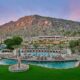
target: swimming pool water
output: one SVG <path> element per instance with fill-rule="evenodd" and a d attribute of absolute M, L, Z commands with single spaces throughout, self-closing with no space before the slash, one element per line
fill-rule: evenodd
<path fill-rule="evenodd" d="M 76 64 L 76 61 L 72 61 L 68 62 L 70 61 L 66 62 L 34 62 L 22 61 L 22 63 L 26 64 L 30 64 L 44 67 L 51 68 L 64 69 L 70 68 L 74 68 Z M 0 64 L 3 65 L 10 65 L 18 63 L 17 62 L 17 60 L 6 59 L 2 59 L 1 61 L 0 59 Z"/>

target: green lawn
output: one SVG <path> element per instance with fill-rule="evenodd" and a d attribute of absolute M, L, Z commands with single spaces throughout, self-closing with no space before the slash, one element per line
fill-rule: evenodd
<path fill-rule="evenodd" d="M 9 66 L 0 66 L 0 80 L 80 80 L 80 68 L 77 68 L 64 70 L 52 69 L 44 68 L 36 66 L 30 65 L 30 69 L 29 70 L 25 72 L 15 73 L 9 72 L 8 69 Z"/>

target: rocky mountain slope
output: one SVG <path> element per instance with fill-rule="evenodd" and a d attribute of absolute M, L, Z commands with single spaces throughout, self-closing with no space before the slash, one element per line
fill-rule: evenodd
<path fill-rule="evenodd" d="M 44 35 L 49 36 L 58 35 L 62 35 L 66 36 L 64 35 L 69 36 L 80 36 L 80 22 L 76 22 L 68 20 L 54 18 L 41 16 L 37 15 L 32 15 L 30 16 L 26 16 L 21 18 L 16 21 L 10 21 L 10 22 L 5 24 L 1 26 L 0 27 L 0 37 L 7 37 L 11 36 L 18 35 L 25 37 L 29 37 L 32 36 L 30 37 L 37 36 L 46 36 Z"/>

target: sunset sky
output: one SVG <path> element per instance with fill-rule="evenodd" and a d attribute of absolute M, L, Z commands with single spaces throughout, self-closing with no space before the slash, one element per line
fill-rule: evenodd
<path fill-rule="evenodd" d="M 24 16 L 38 14 L 38 15 L 47 16 L 58 18 L 68 19 L 71 20 L 80 21 L 80 0 L 0 0 L 0 25 L 10 21 L 19 19 L 19 18 Z"/>

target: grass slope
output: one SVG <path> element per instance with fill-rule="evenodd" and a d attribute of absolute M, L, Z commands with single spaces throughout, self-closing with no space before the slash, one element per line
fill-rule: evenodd
<path fill-rule="evenodd" d="M 0 80 L 80 80 L 80 68 L 79 67 L 77 68 L 64 70 L 63 68 L 63 70 L 53 69 L 44 68 L 36 66 L 30 65 L 30 69 L 29 70 L 25 72 L 15 73 L 9 72 L 8 69 L 9 66 L 0 66 Z"/>

